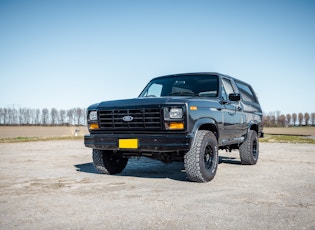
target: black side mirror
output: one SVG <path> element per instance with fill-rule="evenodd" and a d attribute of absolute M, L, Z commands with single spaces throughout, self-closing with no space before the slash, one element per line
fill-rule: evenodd
<path fill-rule="evenodd" d="M 231 93 L 233 94 L 229 94 L 229 100 L 232 101 L 240 101 L 241 97 L 240 99 L 240 94 L 238 93 Z"/>

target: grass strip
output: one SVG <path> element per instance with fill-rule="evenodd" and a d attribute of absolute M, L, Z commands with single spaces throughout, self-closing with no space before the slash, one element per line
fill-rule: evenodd
<path fill-rule="evenodd" d="M 315 144 L 315 140 L 313 139 L 302 136 L 290 135 L 275 135 L 265 134 L 265 137 L 259 139 L 260 142 L 271 143 L 300 143 Z"/>
<path fill-rule="evenodd" d="M 260 142 L 269 143 L 300 143 L 315 144 L 315 140 L 313 139 L 301 136 L 289 135 L 275 135 L 265 134 L 265 137 L 259 139 Z M 12 143 L 27 142 L 44 141 L 48 141 L 69 140 L 83 140 L 84 136 L 60 136 L 56 137 L 26 137 L 6 138 L 0 138 L 0 143 Z"/>
<path fill-rule="evenodd" d="M 21 136 L 23 137 L 7 138 L 0 138 L 0 143 L 14 143 L 27 142 L 44 141 L 49 141 L 66 140 L 83 140 L 84 137 L 82 136 L 67 136 L 49 137 L 25 137 Z"/>

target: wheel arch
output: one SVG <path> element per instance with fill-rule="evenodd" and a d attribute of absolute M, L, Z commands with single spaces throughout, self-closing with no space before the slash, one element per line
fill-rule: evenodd
<path fill-rule="evenodd" d="M 251 122 L 249 125 L 249 130 L 253 130 L 256 131 L 257 135 L 258 133 L 258 123 L 256 122 Z"/>
<path fill-rule="evenodd" d="M 219 138 L 219 134 L 220 135 L 218 131 L 218 126 L 215 120 L 210 118 L 203 118 L 196 121 L 192 131 L 194 138 L 199 130 L 207 130 L 213 132 L 218 142 Z"/>
<path fill-rule="evenodd" d="M 258 136 L 259 130 L 259 126 L 257 121 L 251 121 L 248 126 L 248 127 L 245 137 L 244 142 L 247 140 L 249 131 L 252 130 L 256 132 Z"/>

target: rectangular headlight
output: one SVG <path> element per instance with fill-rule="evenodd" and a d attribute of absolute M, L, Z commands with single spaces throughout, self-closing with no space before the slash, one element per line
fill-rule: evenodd
<path fill-rule="evenodd" d="M 169 115 L 171 119 L 181 119 L 183 116 L 183 112 L 182 108 L 171 108 L 169 112 Z"/>
<path fill-rule="evenodd" d="M 97 111 L 91 111 L 89 114 L 89 120 L 91 121 L 93 121 L 97 120 Z"/>

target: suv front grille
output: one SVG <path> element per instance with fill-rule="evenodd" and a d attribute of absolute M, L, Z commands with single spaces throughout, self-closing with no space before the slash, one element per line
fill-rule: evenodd
<path fill-rule="evenodd" d="M 162 130 L 163 113 L 161 108 L 140 108 L 138 109 L 123 109 L 101 110 L 99 112 L 99 124 L 101 129 L 114 130 Z M 132 117 L 132 121 L 124 121 L 123 118 L 128 116 Z"/>

